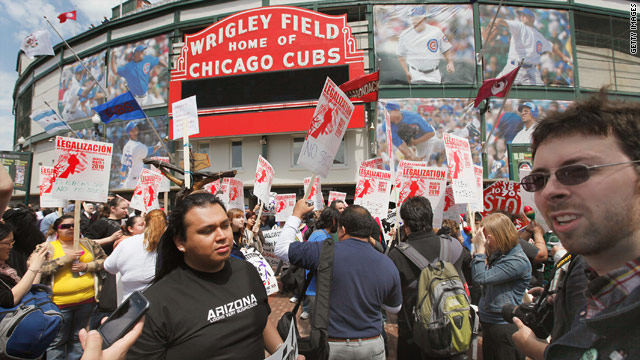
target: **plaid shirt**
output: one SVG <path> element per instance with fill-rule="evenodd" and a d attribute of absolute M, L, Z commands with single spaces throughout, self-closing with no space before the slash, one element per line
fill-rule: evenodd
<path fill-rule="evenodd" d="M 622 301 L 631 293 L 640 286 L 640 257 L 626 263 L 621 267 L 603 276 L 599 276 L 594 270 L 590 268 L 586 270 L 589 281 L 585 294 L 587 301 L 587 309 L 586 318 L 589 319 L 595 316 L 605 309 L 614 306 Z"/>

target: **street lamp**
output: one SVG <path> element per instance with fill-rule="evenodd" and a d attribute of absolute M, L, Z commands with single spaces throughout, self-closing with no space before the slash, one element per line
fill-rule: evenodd
<path fill-rule="evenodd" d="M 26 141 L 24 137 L 22 135 L 17 141 L 19 145 L 19 151 L 23 151 L 23 147 Z"/>
<path fill-rule="evenodd" d="M 102 136 L 102 135 L 99 128 L 99 124 L 101 123 L 101 119 L 100 117 L 96 112 L 91 119 L 93 124 L 94 124 L 94 134 L 97 140 L 98 138 Z"/>

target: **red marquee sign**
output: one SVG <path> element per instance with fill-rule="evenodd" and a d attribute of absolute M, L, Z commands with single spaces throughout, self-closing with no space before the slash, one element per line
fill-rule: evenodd
<path fill-rule="evenodd" d="M 281 71 L 348 65 L 348 77 L 353 80 L 364 73 L 364 53 L 358 49 L 345 15 L 332 16 L 301 8 L 285 6 L 270 6 L 243 11 L 232 15 L 195 34 L 185 35 L 184 45 L 172 71 L 169 93 L 170 104 L 182 98 L 183 81 L 207 79 Z M 201 137 L 299 131 L 307 131 L 316 101 L 303 101 L 220 107 L 199 109 L 201 132 L 194 137 Z M 364 106 L 357 106 L 348 128 L 364 127 Z M 207 94 L 196 94 L 199 98 Z M 169 110 L 171 116 L 171 104 Z"/>

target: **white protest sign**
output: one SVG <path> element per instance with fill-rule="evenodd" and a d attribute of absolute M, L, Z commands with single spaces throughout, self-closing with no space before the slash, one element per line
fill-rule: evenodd
<path fill-rule="evenodd" d="M 329 193 L 328 202 L 330 205 L 333 201 L 338 200 L 340 200 L 344 202 L 346 206 L 346 198 L 347 194 L 343 192 L 330 191 Z"/>
<path fill-rule="evenodd" d="M 476 177 L 474 171 L 470 148 L 468 139 L 445 133 L 444 139 L 447 161 L 452 182 L 454 198 L 457 204 L 470 203 L 475 200 L 476 190 Z"/>
<path fill-rule="evenodd" d="M 259 155 L 257 164 L 256 173 L 254 184 L 253 194 L 260 200 L 264 203 L 269 203 L 269 198 L 274 175 L 274 171 L 272 166 L 266 159 Z"/>
<path fill-rule="evenodd" d="M 322 210 L 325 204 L 323 196 L 321 190 L 321 183 L 320 178 L 316 177 L 313 186 L 310 191 L 308 199 L 313 200 L 314 202 L 314 210 Z M 306 190 L 309 186 L 312 177 L 308 177 L 304 179 L 304 188 L 306 194 Z"/>
<path fill-rule="evenodd" d="M 113 144 L 58 136 L 55 140 L 55 182 L 51 193 L 54 198 L 69 200 L 81 200 L 97 202 L 106 202 L 109 186 Z"/>
<path fill-rule="evenodd" d="M 188 122 L 189 126 L 188 137 L 199 133 L 199 125 L 196 100 L 196 95 L 175 102 L 172 104 L 173 124 L 172 131 L 173 129 L 173 140 L 179 139 L 183 137 L 183 123 Z"/>
<path fill-rule="evenodd" d="M 167 177 L 163 175 L 162 178 L 158 192 L 169 192 L 170 190 L 170 181 Z M 167 163 L 171 162 L 170 161 L 169 157 L 151 157 L 151 159 L 161 161 Z M 154 165 L 150 165 L 150 169 L 159 172 L 161 171 L 156 167 Z"/>
<path fill-rule="evenodd" d="M 244 190 L 243 183 L 241 180 L 234 178 L 224 178 L 222 186 L 225 193 L 229 208 L 235 208 L 244 209 Z"/>
<path fill-rule="evenodd" d="M 354 199 L 354 204 L 363 206 L 368 210 L 374 218 L 382 219 L 387 217 L 391 186 L 392 186 L 391 172 L 389 171 L 363 167 L 361 166 L 358 171 L 357 182 Z"/>
<path fill-rule="evenodd" d="M 434 209 L 434 214 L 433 227 L 441 227 L 442 220 L 447 219 L 453 220 L 459 224 L 461 223 L 460 214 L 466 214 L 466 208 L 465 204 L 459 204 L 455 203 L 453 189 L 451 185 L 447 185 L 445 195 L 438 205 Z"/>
<path fill-rule="evenodd" d="M 204 185 L 202 189 L 214 195 L 219 195 L 222 190 L 220 182 L 220 179 L 219 179 Z"/>
<path fill-rule="evenodd" d="M 153 209 L 159 208 L 158 197 L 158 190 L 161 182 L 164 175 L 159 172 L 144 168 L 139 177 L 138 182 L 134 190 L 132 198 L 129 206 L 134 209 L 139 210 L 142 212 L 148 212 Z"/>
<path fill-rule="evenodd" d="M 293 211 L 296 201 L 296 194 L 295 193 L 291 194 L 277 194 L 275 197 L 276 206 L 275 207 L 276 214 L 275 215 L 275 220 L 278 222 L 282 222 L 286 221 L 288 217 L 292 215 Z"/>
<path fill-rule="evenodd" d="M 67 204 L 67 200 L 60 199 L 52 197 L 51 192 L 54 186 L 55 176 L 55 171 L 53 167 L 45 166 L 40 166 L 39 187 L 40 191 L 40 195 L 39 199 L 41 208 L 50 208 L 65 207 Z"/>
<path fill-rule="evenodd" d="M 241 251 L 244 255 L 247 261 L 251 263 L 256 269 L 259 273 L 266 291 L 267 295 L 270 295 L 278 292 L 279 291 L 277 280 L 274 274 L 273 270 L 269 264 L 257 250 L 253 248 L 241 248 Z"/>
<path fill-rule="evenodd" d="M 293 360 L 297 359 L 298 355 L 298 348 L 297 341 L 296 332 L 294 327 L 296 322 L 291 320 L 287 337 L 284 341 L 282 345 L 277 349 L 277 351 L 264 360 Z"/>
<path fill-rule="evenodd" d="M 473 165 L 476 181 L 476 193 L 474 201 L 470 203 L 470 210 L 474 212 L 483 212 L 483 167 L 475 164 Z"/>
<path fill-rule="evenodd" d="M 276 229 L 272 230 L 266 230 L 262 232 L 265 240 L 263 244 L 263 248 L 262 255 L 266 259 L 273 269 L 277 269 L 278 264 L 280 260 L 275 254 L 275 245 L 281 233 L 281 229 Z"/>
<path fill-rule="evenodd" d="M 383 159 L 380 157 L 379 157 L 367 160 L 361 162 L 360 165 L 361 166 L 379 169 L 384 171 Z"/>
<path fill-rule="evenodd" d="M 325 84 L 313 116 L 312 122 L 297 160 L 297 164 L 301 165 L 322 177 L 327 177 L 329 169 L 332 164 L 348 125 L 350 119 L 354 110 L 354 106 L 343 92 L 327 77 Z"/>
<path fill-rule="evenodd" d="M 401 172 L 398 170 L 396 182 L 400 179 L 401 184 L 398 188 L 399 195 L 398 200 L 399 207 L 405 200 L 414 196 L 422 196 L 428 199 L 432 205 L 432 209 L 441 202 L 446 192 L 447 171 L 441 168 L 436 167 L 416 168 L 409 166 L 405 166 Z"/>

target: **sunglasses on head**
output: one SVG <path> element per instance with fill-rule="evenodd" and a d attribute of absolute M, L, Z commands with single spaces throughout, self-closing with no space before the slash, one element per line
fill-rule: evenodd
<path fill-rule="evenodd" d="M 559 168 L 553 173 L 560 184 L 569 186 L 582 184 L 589 180 L 591 171 L 601 168 L 640 162 L 640 160 L 631 161 L 591 166 L 581 164 L 575 164 L 569 165 Z M 531 192 L 536 192 L 542 190 L 546 185 L 552 173 L 541 173 L 533 173 L 521 179 L 520 183 L 524 190 Z"/>
<path fill-rule="evenodd" d="M 58 229 L 63 230 L 71 229 L 74 228 L 74 224 L 72 223 L 70 224 L 62 224 L 58 226 Z"/>

